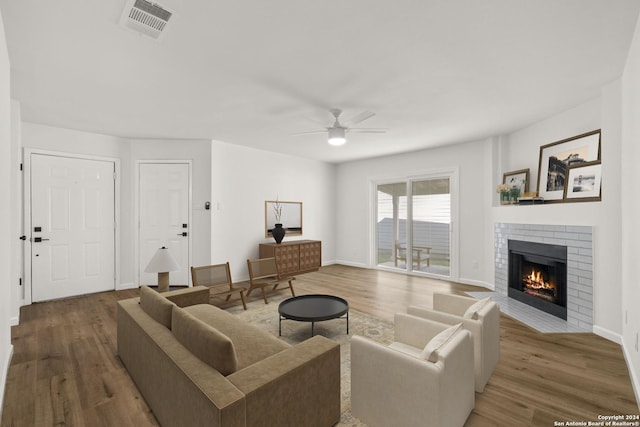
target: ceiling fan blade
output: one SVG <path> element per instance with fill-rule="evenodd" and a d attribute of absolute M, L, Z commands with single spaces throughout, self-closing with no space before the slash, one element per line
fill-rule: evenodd
<path fill-rule="evenodd" d="M 388 129 L 382 128 L 350 128 L 346 131 L 350 132 L 359 133 L 386 133 Z"/>
<path fill-rule="evenodd" d="M 299 136 L 306 135 L 327 133 L 327 132 L 326 128 L 325 130 L 319 130 L 315 131 L 303 132 L 291 134 L 291 136 Z"/>
<path fill-rule="evenodd" d="M 357 115 L 346 121 L 344 122 L 349 125 L 354 125 L 362 122 L 376 115 L 375 114 L 375 113 L 369 111 L 365 111 Z"/>

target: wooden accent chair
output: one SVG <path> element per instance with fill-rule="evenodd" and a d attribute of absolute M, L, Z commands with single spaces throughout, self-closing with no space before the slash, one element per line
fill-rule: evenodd
<path fill-rule="evenodd" d="M 238 294 L 245 310 L 247 310 L 244 292 L 247 290 L 246 287 L 233 285 L 232 282 L 229 264 L 229 263 L 197 267 L 191 267 L 191 271 L 193 286 L 204 286 L 209 288 L 210 294 L 210 300 L 221 297 L 225 297 L 225 303 L 236 301 L 230 299 L 233 294 Z"/>
<path fill-rule="evenodd" d="M 275 258 L 260 258 L 262 259 L 247 260 L 250 281 L 250 285 L 247 294 L 248 297 L 254 289 L 260 289 L 265 303 L 268 305 L 267 294 L 286 289 L 285 287 L 278 289 L 279 284 L 287 283 L 292 295 L 296 296 L 291 282 L 296 279 L 293 276 L 281 277 L 278 270 Z M 272 287 L 269 291 L 265 293 L 265 287 Z"/>
<path fill-rule="evenodd" d="M 413 246 L 412 262 L 417 264 L 417 269 L 420 270 L 421 269 L 421 265 L 424 261 L 426 263 L 426 267 L 430 267 L 431 253 L 431 247 Z M 396 241 L 395 246 L 395 252 L 394 261 L 396 268 L 398 265 L 398 261 L 403 261 L 406 265 L 407 259 L 407 250 L 406 245 L 403 245 Z"/>

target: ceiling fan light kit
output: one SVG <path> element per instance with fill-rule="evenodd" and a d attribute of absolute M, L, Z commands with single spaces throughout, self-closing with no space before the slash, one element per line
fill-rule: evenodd
<path fill-rule="evenodd" d="M 354 117 L 346 123 L 341 123 L 339 119 L 342 111 L 338 109 L 331 109 L 330 112 L 334 118 L 334 122 L 332 126 L 324 128 L 326 130 L 320 130 L 295 134 L 296 135 L 304 135 L 324 133 L 326 132 L 328 137 L 328 143 L 333 146 L 340 146 L 346 143 L 346 132 L 371 133 L 382 133 L 386 132 L 386 129 L 365 128 L 357 128 L 349 127 L 372 117 L 376 114 L 369 111 L 365 111 Z"/>
<path fill-rule="evenodd" d="M 345 133 L 345 127 L 333 127 L 328 129 L 328 144 L 335 146 L 339 146 L 345 144 L 346 140 Z"/>

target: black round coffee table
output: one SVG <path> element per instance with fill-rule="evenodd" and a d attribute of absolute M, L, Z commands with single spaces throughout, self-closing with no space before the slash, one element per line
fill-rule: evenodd
<path fill-rule="evenodd" d="M 313 337 L 315 322 L 340 318 L 346 315 L 347 327 L 347 336 L 349 332 L 349 306 L 346 300 L 336 296 L 316 294 L 310 294 L 289 298 L 280 303 L 278 308 L 279 316 L 279 335 L 281 335 L 281 320 L 286 319 L 304 322 L 311 322 L 312 326 L 311 333 Z"/>

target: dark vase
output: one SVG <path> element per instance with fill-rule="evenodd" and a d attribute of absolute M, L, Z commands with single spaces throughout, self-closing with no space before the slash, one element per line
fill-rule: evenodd
<path fill-rule="evenodd" d="M 277 244 L 281 243 L 286 233 L 286 229 L 284 228 L 283 228 L 282 224 L 275 224 L 275 228 L 272 231 L 272 233 L 273 237 Z"/>

